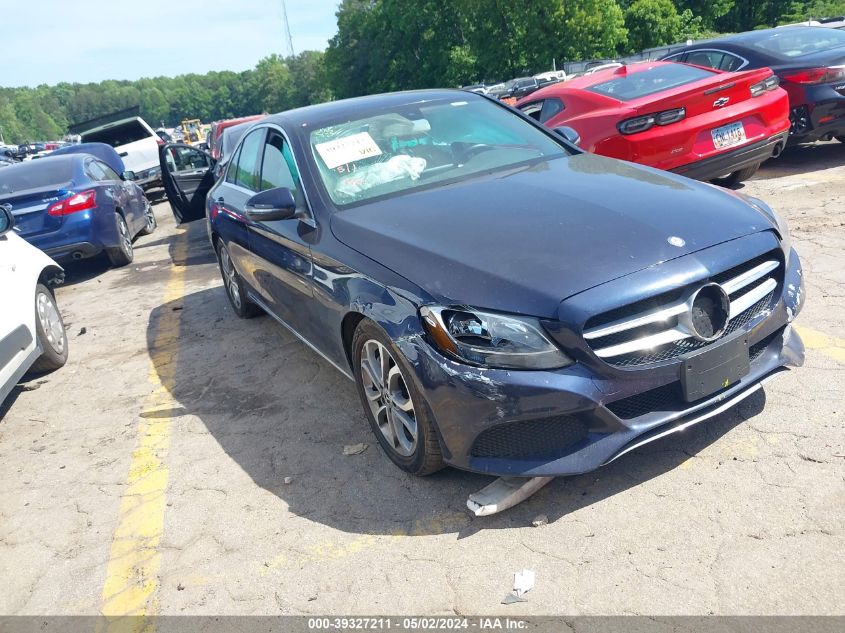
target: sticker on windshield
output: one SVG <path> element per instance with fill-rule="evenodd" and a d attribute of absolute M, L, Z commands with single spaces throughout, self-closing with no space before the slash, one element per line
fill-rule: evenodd
<path fill-rule="evenodd" d="M 368 132 L 363 132 L 315 145 L 315 148 L 329 169 L 333 169 L 337 167 L 365 159 L 381 155 L 383 153 Z"/>

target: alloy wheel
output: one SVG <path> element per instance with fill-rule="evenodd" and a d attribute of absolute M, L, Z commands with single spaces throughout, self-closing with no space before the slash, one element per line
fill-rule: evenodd
<path fill-rule="evenodd" d="M 49 295 L 43 292 L 38 292 L 36 298 L 36 312 L 42 329 L 48 342 L 57 354 L 62 354 L 64 350 L 65 340 L 62 321 L 55 303 Z"/>
<path fill-rule="evenodd" d="M 133 251 L 133 247 L 131 237 L 126 222 L 122 216 L 118 216 L 118 227 L 120 235 L 121 248 L 127 256 L 131 258 Z"/>
<path fill-rule="evenodd" d="M 367 401 L 378 427 L 389 445 L 400 456 L 409 457 L 415 452 L 418 441 L 418 427 L 414 406 L 406 380 L 399 366 L 387 348 L 377 340 L 369 339 L 364 344 L 361 350 L 361 372 L 362 382 Z"/>
<path fill-rule="evenodd" d="M 145 229 L 148 233 L 153 231 L 157 227 L 157 223 L 152 207 L 148 201 L 145 208 L 145 218 L 146 222 Z"/>
<path fill-rule="evenodd" d="M 225 286 L 234 305 L 240 310 L 241 305 L 241 300 L 239 284 L 237 273 L 231 261 L 228 251 L 225 247 L 220 247 L 220 264 Z"/>

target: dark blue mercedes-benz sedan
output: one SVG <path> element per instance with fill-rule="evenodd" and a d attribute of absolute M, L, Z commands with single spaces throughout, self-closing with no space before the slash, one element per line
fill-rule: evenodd
<path fill-rule="evenodd" d="M 163 146 L 162 165 L 173 210 L 184 220 L 206 216 L 229 300 L 240 318 L 269 313 L 356 383 L 366 415 L 383 450 L 398 467 L 421 476 L 447 465 L 484 473 L 528 476 L 572 474 L 592 470 L 643 444 L 712 417 L 750 395 L 778 370 L 803 363 L 803 345 L 790 324 L 803 304 L 802 271 L 785 223 L 764 202 L 653 169 L 584 153 L 571 143 L 571 130 L 549 131 L 508 107 L 478 95 L 455 91 L 417 91 L 360 98 L 307 107 L 268 117 L 245 133 L 220 181 L 210 182 L 211 159 L 190 146 Z"/>

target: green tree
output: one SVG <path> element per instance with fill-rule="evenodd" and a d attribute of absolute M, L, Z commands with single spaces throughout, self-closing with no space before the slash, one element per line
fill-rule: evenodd
<path fill-rule="evenodd" d="M 292 107 L 300 107 L 330 100 L 331 93 L 324 63 L 324 53 L 316 51 L 305 51 L 294 57 L 288 58 L 287 63 L 291 77 L 289 101 Z"/>
<path fill-rule="evenodd" d="M 565 59 L 573 60 L 608 57 L 612 57 L 626 48 L 627 36 L 623 11 L 615 0 L 579 0 L 571 2 L 567 0 L 564 4 L 564 17 L 561 36 L 565 43 L 562 52 Z"/>
<path fill-rule="evenodd" d="M 653 47 L 677 42 L 681 36 L 682 26 L 682 20 L 671 0 L 635 0 L 627 9 L 625 15 L 625 25 L 628 30 L 628 48 L 632 51 L 638 51 Z"/>
<path fill-rule="evenodd" d="M 711 30 L 715 28 L 716 20 L 720 18 L 730 11 L 734 4 L 734 0 L 675 0 L 675 4 L 679 14 L 683 14 L 686 9 L 690 12 L 690 16 L 698 17 L 701 21 L 701 27 L 706 30 Z"/>
<path fill-rule="evenodd" d="M 778 21 L 781 24 L 786 24 L 799 22 L 807 20 L 829 17 L 841 16 L 845 15 L 845 0 L 815 0 L 808 2 L 794 2 L 788 3 L 789 7 L 779 16 Z"/>

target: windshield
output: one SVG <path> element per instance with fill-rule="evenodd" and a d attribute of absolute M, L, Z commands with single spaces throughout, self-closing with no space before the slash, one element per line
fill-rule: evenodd
<path fill-rule="evenodd" d="M 316 129 L 310 135 L 311 149 L 324 185 L 335 204 L 343 206 L 378 197 L 398 195 L 434 183 L 460 180 L 475 174 L 516 166 L 528 162 L 543 161 L 567 155 L 564 148 L 547 135 L 505 109 L 483 99 L 464 100 L 457 98 L 410 104 L 389 109 L 373 110 L 364 117 Z"/>
<path fill-rule="evenodd" d="M 587 89 L 591 91 L 623 101 L 635 99 L 678 87 L 690 83 L 713 76 L 715 72 L 684 64 L 666 63 L 643 70 L 630 71 L 619 74 L 614 73 L 613 79 L 596 84 Z"/>
<path fill-rule="evenodd" d="M 105 143 L 113 147 L 117 147 L 148 138 L 152 136 L 148 130 L 137 120 L 133 120 L 107 129 L 82 134 L 82 142 L 100 142 Z"/>
<path fill-rule="evenodd" d="M 74 171 L 74 161 L 63 158 L 48 158 L 12 165 L 0 171 L 0 195 L 37 188 L 50 188 L 56 185 L 64 185 L 73 179 Z"/>
<path fill-rule="evenodd" d="M 787 29 L 780 30 L 754 43 L 754 46 L 782 58 L 791 58 L 845 46 L 845 32 L 835 29 L 811 27 L 807 28 Z"/>

